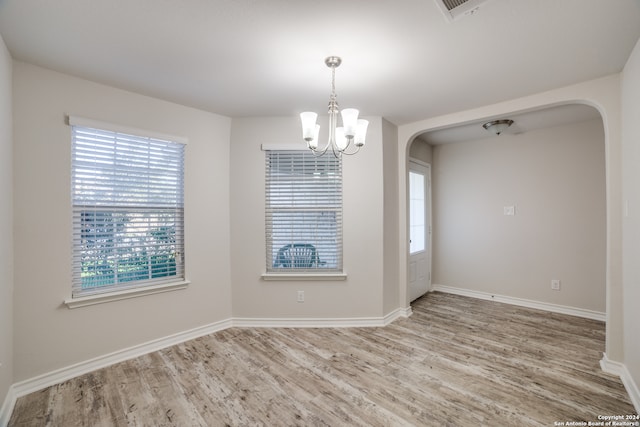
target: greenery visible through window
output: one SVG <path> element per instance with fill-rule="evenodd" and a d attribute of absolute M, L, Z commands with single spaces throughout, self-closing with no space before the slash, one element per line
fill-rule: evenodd
<path fill-rule="evenodd" d="M 266 151 L 266 220 L 267 272 L 342 272 L 342 159 L 329 155 L 316 158 L 311 151 L 307 151 Z"/>
<path fill-rule="evenodd" d="M 77 125 L 72 123 L 72 185 L 73 219 L 73 297 L 143 286 L 157 285 L 184 279 L 183 202 L 184 143 Z"/>

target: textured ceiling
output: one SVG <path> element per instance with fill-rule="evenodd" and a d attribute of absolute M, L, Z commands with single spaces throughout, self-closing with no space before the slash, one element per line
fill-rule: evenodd
<path fill-rule="evenodd" d="M 288 116 L 307 110 L 322 112 L 327 106 L 331 72 L 324 64 L 325 56 L 342 55 L 343 63 L 337 71 L 337 93 L 341 107 L 358 107 L 364 115 L 380 115 L 396 125 L 481 106 L 619 72 L 640 35 L 640 0 L 489 0 L 474 14 L 449 23 L 432 0 L 268 0 L 0 0 L 0 33 L 14 58 L 102 83 L 232 117 L 249 116 Z"/>

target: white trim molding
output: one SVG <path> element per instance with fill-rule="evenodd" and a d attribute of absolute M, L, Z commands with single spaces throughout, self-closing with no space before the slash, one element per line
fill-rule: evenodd
<path fill-rule="evenodd" d="M 269 281 L 343 281 L 347 279 L 347 273 L 263 273 L 261 276 L 262 280 Z"/>
<path fill-rule="evenodd" d="M 464 296 L 514 305 L 535 309 L 543 310 L 556 313 L 569 315 L 606 322 L 606 313 L 574 307 L 567 306 L 525 299 L 507 296 L 472 290 L 437 284 L 432 284 L 432 291 L 437 291 Z"/>
<path fill-rule="evenodd" d="M 16 402 L 18 397 L 15 391 L 15 385 L 11 385 L 8 391 L 3 404 L 0 408 L 0 427 L 6 427 L 8 424 L 10 419 Z"/>
<path fill-rule="evenodd" d="M 625 369 L 623 363 L 613 361 L 609 359 L 606 353 L 603 353 L 603 357 L 600 361 L 600 364 L 602 371 L 617 376 L 622 376 L 624 369 Z"/>
<path fill-rule="evenodd" d="M 399 308 L 391 312 L 384 317 L 384 326 L 388 325 L 392 323 L 396 320 L 400 318 L 409 318 L 413 314 L 411 306 L 404 308 Z"/>
<path fill-rule="evenodd" d="M 161 285 L 149 286 L 130 289 L 106 293 L 91 295 L 83 297 L 66 299 L 64 303 L 69 309 L 73 309 L 87 306 L 115 301 L 166 292 L 185 289 L 186 289 L 191 282 L 184 280 L 186 281 L 173 282 Z"/>
<path fill-rule="evenodd" d="M 480 299 L 493 301 L 563 314 L 571 315 L 594 320 L 606 321 L 606 314 L 599 312 L 572 307 L 553 304 L 517 298 L 458 288 L 444 285 L 433 284 L 431 291 L 437 291 Z M 600 366 L 603 372 L 620 377 L 623 384 L 637 413 L 640 413 L 640 389 L 633 379 L 626 366 L 622 363 L 610 360 L 604 352 L 603 357 L 600 361 Z"/>
<path fill-rule="evenodd" d="M 600 361 L 600 364 L 602 371 L 619 377 L 628 393 L 631 401 L 637 413 L 640 414 L 640 389 L 633 379 L 625 364 L 610 360 L 605 352 L 603 353 L 603 357 Z"/>
<path fill-rule="evenodd" d="M 81 126 L 96 129 L 107 130 L 113 132 L 122 133 L 132 135 L 138 135 L 150 138 L 171 141 L 187 145 L 188 141 L 188 138 L 181 136 L 167 134 L 150 130 L 141 129 L 102 121 L 83 117 L 74 115 L 67 115 L 68 123 L 71 126 Z"/>
<path fill-rule="evenodd" d="M 0 426 L 4 426 L 3 421 L 8 422 L 17 398 L 18 398 L 93 371 L 178 344 L 193 339 L 223 330 L 232 326 L 231 320 L 225 320 L 175 334 L 117 351 L 62 368 L 13 384 L 10 389 L 0 414 Z"/>
<path fill-rule="evenodd" d="M 233 326 L 244 328 L 248 327 L 263 328 L 335 328 L 358 327 L 381 327 L 386 326 L 399 318 L 407 318 L 413 313 L 410 307 L 407 308 L 399 308 L 395 310 L 383 317 L 343 318 L 335 318 L 331 319 L 323 318 L 233 318 Z"/>
<path fill-rule="evenodd" d="M 18 398 L 93 371 L 178 344 L 233 327 L 278 328 L 329 328 L 352 327 L 380 327 L 385 326 L 400 318 L 406 318 L 412 315 L 411 307 L 397 309 L 382 317 L 324 319 L 320 318 L 231 318 L 158 339 L 81 362 L 13 384 L 9 390 L 0 411 L 0 427 L 7 425 L 16 402 Z"/>

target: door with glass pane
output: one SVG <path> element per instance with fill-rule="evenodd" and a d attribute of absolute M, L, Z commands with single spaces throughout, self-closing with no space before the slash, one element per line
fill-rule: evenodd
<path fill-rule="evenodd" d="M 409 242 L 408 291 L 410 302 L 416 299 L 428 292 L 430 285 L 431 253 L 430 188 L 430 165 L 412 160 L 409 165 Z"/>

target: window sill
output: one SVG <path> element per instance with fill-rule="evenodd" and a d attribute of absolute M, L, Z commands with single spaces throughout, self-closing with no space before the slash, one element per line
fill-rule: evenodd
<path fill-rule="evenodd" d="M 266 281 L 339 281 L 343 281 L 347 279 L 347 273 L 262 273 L 261 278 Z"/>
<path fill-rule="evenodd" d="M 184 289 L 186 289 L 190 282 L 186 280 L 185 281 L 175 282 L 162 285 L 138 288 L 93 295 L 83 297 L 67 299 L 63 302 L 69 309 L 73 309 L 87 306 L 143 296 L 148 295 Z"/>

